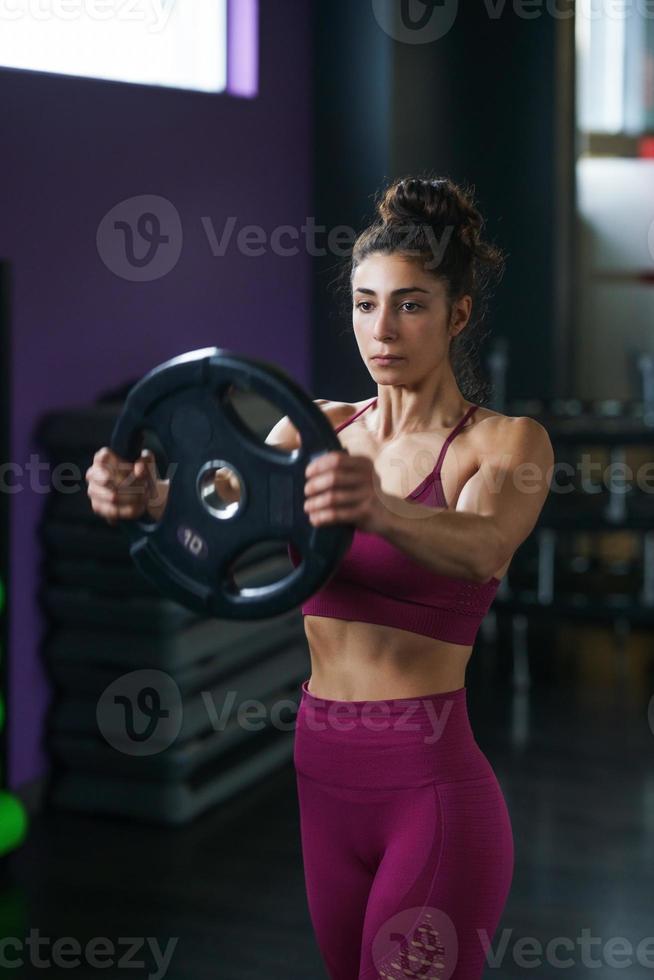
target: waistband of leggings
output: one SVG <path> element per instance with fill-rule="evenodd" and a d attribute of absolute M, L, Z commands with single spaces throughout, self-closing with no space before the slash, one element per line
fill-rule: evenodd
<path fill-rule="evenodd" d="M 465 687 L 414 698 L 395 698 L 383 700 L 345 701 L 315 697 L 308 689 L 308 680 L 302 684 L 302 695 L 297 715 L 294 746 L 294 761 L 297 772 L 320 782 L 349 788 L 378 790 L 420 786 L 435 782 L 443 783 L 464 779 L 475 779 L 492 775 L 490 764 L 475 740 L 468 714 Z"/>
<path fill-rule="evenodd" d="M 461 702 L 465 707 L 467 700 L 467 690 L 465 686 L 450 691 L 433 693 L 409 698 L 399 698 L 364 700 L 341 700 L 318 697 L 308 690 L 309 677 L 301 685 L 301 701 L 316 714 L 338 712 L 346 715 L 350 718 L 366 717 L 372 710 L 387 715 L 402 715 L 409 709 L 415 712 L 422 712 L 431 706 L 437 709 L 448 703 Z"/>

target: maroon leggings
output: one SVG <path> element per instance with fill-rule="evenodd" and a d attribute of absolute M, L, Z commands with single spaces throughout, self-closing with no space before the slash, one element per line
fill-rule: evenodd
<path fill-rule="evenodd" d="M 308 905 L 317 942 L 331 980 L 405 980 L 412 977 L 436 980 L 479 980 L 510 889 L 514 856 L 511 824 L 502 791 L 490 763 L 476 743 L 468 719 L 465 688 L 418 698 L 377 701 L 337 701 L 313 696 L 304 681 L 296 725 L 294 753 L 300 813 L 301 838 Z"/>

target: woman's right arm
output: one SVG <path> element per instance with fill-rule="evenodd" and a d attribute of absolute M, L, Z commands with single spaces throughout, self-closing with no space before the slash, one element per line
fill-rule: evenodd
<path fill-rule="evenodd" d="M 171 480 L 159 478 L 154 455 L 150 450 L 144 450 L 140 458 L 133 463 L 122 459 L 107 447 L 102 447 L 95 455 L 92 463 L 86 473 L 87 491 L 94 512 L 103 517 L 113 526 L 121 519 L 139 519 L 146 513 L 156 522 L 160 521 L 165 511 Z M 271 430 L 264 441 L 268 444 L 290 452 L 300 446 L 299 433 L 288 417 L 282 417 Z M 226 504 L 240 499 L 240 485 L 229 469 L 223 468 L 215 473 L 216 492 Z M 331 406 L 341 404 L 318 398 L 315 402 L 327 415 L 331 414 Z"/>

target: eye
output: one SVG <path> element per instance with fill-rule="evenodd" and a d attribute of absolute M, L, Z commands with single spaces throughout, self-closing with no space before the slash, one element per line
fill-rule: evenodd
<path fill-rule="evenodd" d="M 361 307 L 366 305 L 369 306 L 371 305 L 370 301 L 361 301 L 355 305 L 357 309 L 361 309 Z M 365 309 L 363 312 L 367 312 Z"/>
<path fill-rule="evenodd" d="M 414 309 L 419 309 L 421 308 L 420 304 L 418 304 L 412 301 L 408 301 L 401 305 L 405 306 L 412 306 L 416 308 Z M 411 312 L 413 311 L 409 311 L 407 312 Z"/>

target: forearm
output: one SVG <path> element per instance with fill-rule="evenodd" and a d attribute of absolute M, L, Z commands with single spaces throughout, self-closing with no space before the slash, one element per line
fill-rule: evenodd
<path fill-rule="evenodd" d="M 494 526 L 489 518 L 470 512 L 428 507 L 418 504 L 408 503 L 404 508 L 389 509 L 380 535 L 429 570 L 437 574 L 482 582 L 489 580 L 500 563 Z"/>

